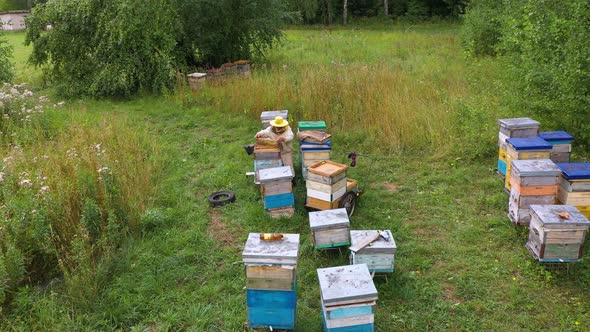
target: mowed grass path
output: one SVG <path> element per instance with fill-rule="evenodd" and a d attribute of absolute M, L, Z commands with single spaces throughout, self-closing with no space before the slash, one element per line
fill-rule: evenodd
<path fill-rule="evenodd" d="M 140 98 L 129 101 L 69 101 L 69 108 L 74 111 L 105 114 L 114 120 L 121 115 L 146 124 L 164 148 L 167 167 L 162 179 L 152 220 L 141 237 L 131 240 L 121 251 L 98 298 L 87 300 L 86 305 L 71 305 L 85 301 L 63 295 L 58 281 L 54 287 L 22 289 L 9 316 L 0 323 L 1 330 L 142 330 L 244 331 L 246 318 L 245 282 L 241 251 L 248 232 L 289 232 L 302 234 L 298 280 L 297 331 L 322 331 L 316 268 L 348 264 L 345 252 L 314 250 L 311 244 L 307 213 L 303 207 L 305 192 L 301 182 L 296 188 L 297 215 L 293 219 L 271 220 L 263 210 L 259 191 L 245 172 L 252 170 L 252 158 L 243 152 L 242 145 L 250 143 L 259 127 L 255 109 L 237 110 L 216 106 L 224 103 L 215 97 L 221 90 L 212 90 L 203 94 Z M 334 161 L 346 163 L 345 153 L 370 151 L 368 157 L 359 157 L 357 167 L 349 169 L 349 176 L 358 180 L 364 191 L 351 222 L 352 229 L 391 229 L 397 242 L 396 271 L 388 278 L 375 278 L 379 296 L 375 319 L 376 331 L 465 330 L 523 331 L 536 330 L 588 330 L 590 326 L 590 264 L 586 261 L 566 271 L 545 268 L 533 261 L 524 247 L 526 230 L 512 226 L 506 216 L 507 197 L 502 190 L 502 181 L 495 173 L 495 158 L 432 158 L 433 150 L 413 153 L 381 153 L 367 142 L 341 128 L 334 130 Z M 284 47 L 308 47 L 319 53 L 340 52 L 342 40 L 353 43 L 382 38 L 388 42 L 406 32 L 403 27 L 389 32 L 357 30 L 345 37 L 346 31 L 297 30 L 287 31 L 288 41 Z M 234 190 L 238 200 L 233 204 L 215 210 L 207 205 L 206 197 L 216 190 Z M 436 39 L 437 27 L 420 27 L 414 32 L 419 38 Z M 296 42 L 307 38 L 325 38 L 333 50 L 322 48 L 325 43 Z M 436 54 L 438 49 L 436 43 L 423 45 L 424 50 Z M 456 43 L 454 27 L 442 36 Z M 386 48 L 390 46 L 371 42 L 364 47 Z M 479 96 L 466 96 L 475 102 L 488 99 Z M 452 58 L 461 61 L 459 53 L 452 53 Z M 397 54 L 385 53 L 396 62 Z M 470 91 L 484 91 L 480 85 Z M 483 144 L 495 141 L 492 135 Z M 451 100 L 449 111 L 457 107 Z"/>

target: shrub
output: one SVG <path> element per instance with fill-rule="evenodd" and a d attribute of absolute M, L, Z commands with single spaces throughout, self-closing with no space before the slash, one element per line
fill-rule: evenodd
<path fill-rule="evenodd" d="M 466 12 L 464 16 L 464 23 L 461 32 L 461 40 L 463 47 L 468 55 L 472 56 L 495 55 L 497 52 L 497 48 L 501 38 L 503 7 L 502 0 L 473 0 L 467 5 Z"/>
<path fill-rule="evenodd" d="M 12 62 L 12 55 L 13 49 L 6 39 L 3 31 L 0 30 L 0 82 L 9 82 L 14 76 L 14 66 Z"/>

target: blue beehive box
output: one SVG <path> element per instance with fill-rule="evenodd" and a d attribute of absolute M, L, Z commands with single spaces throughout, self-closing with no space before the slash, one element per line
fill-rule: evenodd
<path fill-rule="evenodd" d="M 516 151 L 529 150 L 551 150 L 553 146 L 543 139 L 539 137 L 534 137 L 532 138 L 511 138 L 507 139 L 508 144 Z"/>
<path fill-rule="evenodd" d="M 557 163 L 557 165 L 561 170 L 563 172 L 563 176 L 568 180 L 583 180 L 590 179 L 590 163 Z"/>
<path fill-rule="evenodd" d="M 556 144 L 567 144 L 571 143 L 574 139 L 571 135 L 564 131 L 547 131 L 543 132 L 539 132 L 539 137 L 543 139 L 549 143 L 553 145 Z"/>
<path fill-rule="evenodd" d="M 498 159 L 498 171 L 504 176 L 506 175 L 507 167 L 507 166 L 506 162 L 500 159 Z"/>
<path fill-rule="evenodd" d="M 295 325 L 296 311 L 296 285 L 294 290 L 290 291 L 258 290 L 247 289 L 248 320 L 250 328 L 262 328 L 271 327 L 274 329 L 294 329 Z"/>
<path fill-rule="evenodd" d="M 291 193 L 279 194 L 278 195 L 266 196 L 264 198 L 264 208 L 268 210 L 269 209 L 279 208 L 284 207 L 290 207 L 294 206 L 294 195 L 291 191 Z"/>

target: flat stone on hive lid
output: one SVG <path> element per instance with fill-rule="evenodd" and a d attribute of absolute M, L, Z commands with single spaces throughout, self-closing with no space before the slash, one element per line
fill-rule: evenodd
<path fill-rule="evenodd" d="M 522 176 L 557 176 L 561 174 L 561 170 L 552 160 L 546 159 L 538 159 L 534 160 L 516 160 L 512 161 L 512 167 Z"/>
<path fill-rule="evenodd" d="M 273 181 L 289 179 L 289 180 L 293 178 L 293 174 L 292 170 L 290 166 L 283 166 L 279 167 L 260 169 L 256 171 L 256 180 L 260 183 L 264 183 Z"/>
<path fill-rule="evenodd" d="M 381 236 L 370 245 L 363 248 L 357 251 L 356 254 L 371 253 L 390 253 L 394 254 L 397 248 L 395 241 L 392 234 L 390 230 L 385 230 L 388 236 L 388 240 L 383 239 Z M 375 234 L 378 230 L 350 230 L 351 240 L 351 246 L 354 247 L 360 243 L 366 238 Z"/>
<path fill-rule="evenodd" d="M 569 205 L 530 205 L 530 210 L 532 214 L 536 215 L 541 222 L 545 225 L 565 225 L 586 226 L 590 226 L 590 222 L 575 206 Z M 559 214 L 564 212 L 569 214 L 569 218 L 562 218 Z"/>
<path fill-rule="evenodd" d="M 325 210 L 321 211 L 309 212 L 309 218 L 310 226 L 311 230 L 317 230 L 329 228 L 335 228 L 345 226 L 349 226 L 350 224 L 347 212 L 343 207 L 339 209 L 333 209 Z"/>
<path fill-rule="evenodd" d="M 322 303 L 327 306 L 349 304 L 372 301 L 377 299 L 378 294 L 366 264 L 359 264 L 357 265 L 351 265 L 318 269 L 317 270 L 320 286 Z"/>
<path fill-rule="evenodd" d="M 300 239 L 300 234 L 283 234 L 283 238 L 280 240 L 270 241 L 260 240 L 260 233 L 250 233 L 249 235 L 242 254 L 243 262 L 247 264 L 273 264 L 296 265 L 297 263 Z"/>

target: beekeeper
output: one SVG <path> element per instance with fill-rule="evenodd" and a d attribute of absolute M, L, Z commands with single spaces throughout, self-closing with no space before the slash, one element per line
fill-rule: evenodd
<path fill-rule="evenodd" d="M 290 166 L 293 170 L 293 161 L 292 157 L 293 147 L 293 141 L 294 135 L 291 129 L 287 120 L 280 116 L 276 116 L 275 119 L 270 121 L 270 126 L 258 132 L 255 137 L 258 138 L 264 138 L 273 139 L 277 141 L 280 147 L 281 158 L 284 166 Z"/>

